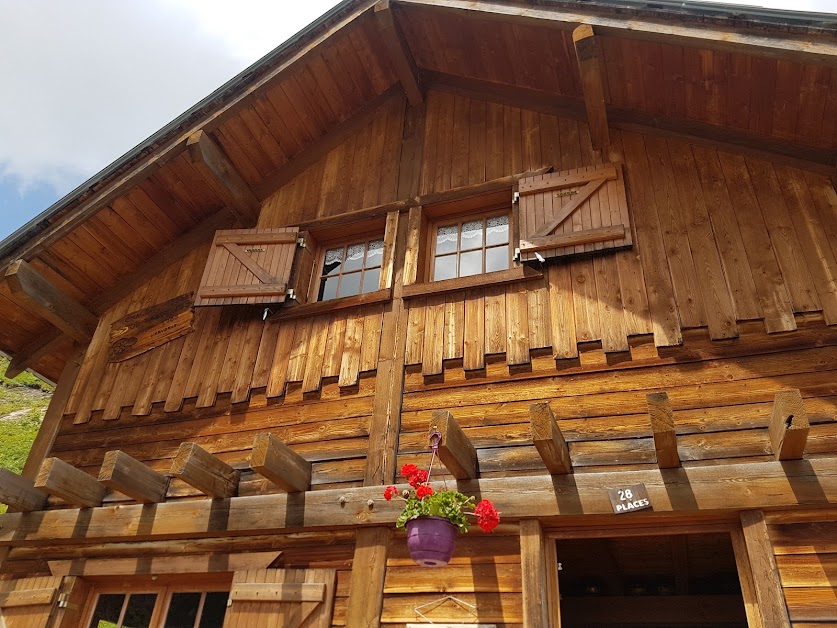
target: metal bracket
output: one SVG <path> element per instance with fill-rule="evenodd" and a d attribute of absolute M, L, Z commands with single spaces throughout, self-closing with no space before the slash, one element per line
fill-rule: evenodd
<path fill-rule="evenodd" d="M 58 608 L 68 608 L 70 594 L 68 593 L 61 593 L 58 597 Z"/>
<path fill-rule="evenodd" d="M 514 250 L 513 259 L 515 261 L 520 261 L 521 257 L 520 247 L 516 247 Z"/>
<path fill-rule="evenodd" d="M 520 196 L 518 191 L 514 191 L 516 192 L 513 192 L 513 204 L 518 204 Z"/>
<path fill-rule="evenodd" d="M 304 237 L 299 237 L 297 240 L 297 245 L 300 247 L 305 248 L 306 245 Z"/>

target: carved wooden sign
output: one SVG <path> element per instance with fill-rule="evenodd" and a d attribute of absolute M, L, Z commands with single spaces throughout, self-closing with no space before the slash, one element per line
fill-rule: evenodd
<path fill-rule="evenodd" d="M 635 484 L 630 486 L 608 489 L 609 497 L 615 514 L 622 514 L 628 512 L 650 508 L 651 504 L 644 484 Z"/>
<path fill-rule="evenodd" d="M 108 351 L 108 361 L 113 362 L 124 361 L 171 341 L 192 331 L 194 293 L 190 292 L 167 301 L 130 314 L 112 324 L 110 332 L 110 345 Z"/>

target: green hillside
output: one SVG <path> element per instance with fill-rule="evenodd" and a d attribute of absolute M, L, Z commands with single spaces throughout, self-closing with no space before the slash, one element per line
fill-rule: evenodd
<path fill-rule="evenodd" d="M 0 375 L 0 467 L 4 467 L 16 472 L 20 472 L 36 435 L 49 402 L 53 390 L 52 386 L 28 373 L 23 373 L 12 380 Z M 4 373 L 9 361 L 5 359 L 0 357 L 0 373 Z M 5 506 L 0 505 L 0 512 L 5 512 Z"/>

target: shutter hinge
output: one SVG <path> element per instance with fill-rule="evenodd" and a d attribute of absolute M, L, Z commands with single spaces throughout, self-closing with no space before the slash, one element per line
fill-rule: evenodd
<path fill-rule="evenodd" d="M 516 261 L 520 261 L 521 257 L 521 252 L 519 247 L 516 247 L 514 250 L 513 260 Z"/>
<path fill-rule="evenodd" d="M 286 294 L 286 298 L 289 299 L 296 300 L 296 297 L 295 292 L 293 288 L 287 290 Z"/>
<path fill-rule="evenodd" d="M 68 606 L 70 594 L 65 592 L 60 594 L 58 598 L 58 608 L 67 608 Z"/>
<path fill-rule="evenodd" d="M 305 238 L 303 237 L 299 237 L 297 240 L 297 245 L 300 247 L 304 248 L 306 245 Z"/>
<path fill-rule="evenodd" d="M 520 192 L 516 191 L 514 192 L 513 193 L 513 204 L 518 204 L 519 202 L 519 193 Z"/>
<path fill-rule="evenodd" d="M 233 599 L 232 601 L 231 597 L 228 597 L 226 605 L 227 607 L 231 607 L 233 603 Z"/>

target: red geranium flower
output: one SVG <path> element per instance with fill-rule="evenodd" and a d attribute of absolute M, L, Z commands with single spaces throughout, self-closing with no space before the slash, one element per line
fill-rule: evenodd
<path fill-rule="evenodd" d="M 391 501 L 392 497 L 398 493 L 396 486 L 386 486 L 384 493 L 384 497 L 387 501 Z"/>
<path fill-rule="evenodd" d="M 414 475 L 418 471 L 418 467 L 414 464 L 405 464 L 401 469 L 401 475 L 407 478 Z"/>
<path fill-rule="evenodd" d="M 499 514 L 493 504 L 493 503 L 488 500 L 483 500 L 474 508 L 474 514 L 477 515 L 478 520 L 478 524 L 484 532 L 491 532 L 499 523 Z"/>
<path fill-rule="evenodd" d="M 434 493 L 433 489 L 427 485 L 421 485 L 416 488 L 416 496 L 420 499 L 433 495 Z"/>
<path fill-rule="evenodd" d="M 425 470 L 416 470 L 416 472 L 408 477 L 408 481 L 411 486 L 416 487 L 421 484 L 425 483 L 428 479 L 428 472 Z"/>

